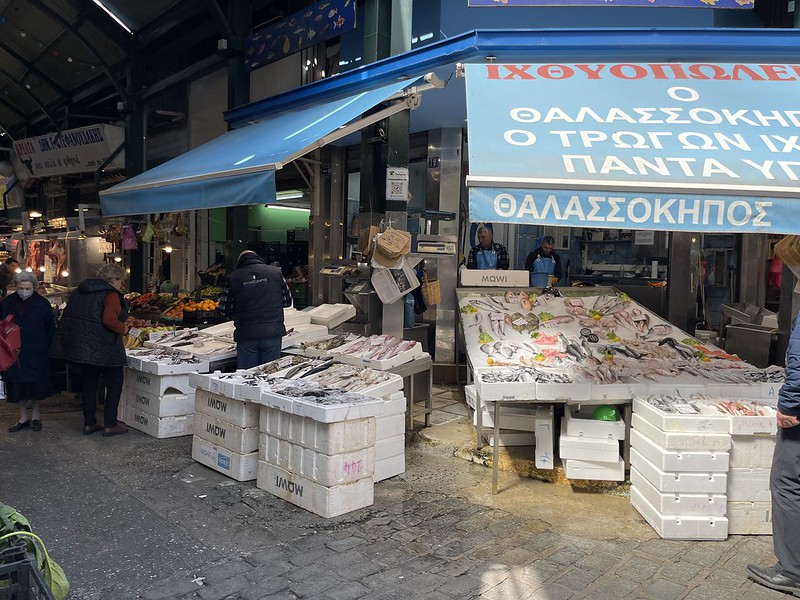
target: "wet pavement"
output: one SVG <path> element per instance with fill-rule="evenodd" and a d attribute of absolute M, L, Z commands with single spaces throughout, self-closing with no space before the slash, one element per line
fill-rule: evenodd
<path fill-rule="evenodd" d="M 269 598 L 369 599 L 410 598 L 562 599 L 647 598 L 658 600 L 778 599 L 786 596 L 751 583 L 745 576 L 746 563 L 774 563 L 770 536 L 734 536 L 723 542 L 662 541 L 630 505 L 627 498 L 590 493 L 501 472 L 499 495 L 491 496 L 491 469 L 454 457 L 451 444 L 408 440 L 406 473 L 376 485 L 374 506 L 325 520 L 256 488 L 255 482 L 239 483 L 195 463 L 190 457 L 191 437 L 158 440 L 136 431 L 114 438 L 81 435 L 82 419 L 77 401 L 63 397 L 50 401 L 44 411 L 42 432 L 5 433 L 17 415 L 12 406 L 0 405 L 0 500 L 26 515 L 70 580 L 72 600 L 149 599 L 259 600 Z M 458 390 L 435 388 L 433 430 L 472 433 Z"/>

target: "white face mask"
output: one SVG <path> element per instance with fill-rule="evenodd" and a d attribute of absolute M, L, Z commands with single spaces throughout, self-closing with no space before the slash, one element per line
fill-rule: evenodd
<path fill-rule="evenodd" d="M 33 290 L 24 289 L 20 289 L 16 291 L 18 295 L 19 295 L 21 299 L 26 300 L 32 296 L 34 292 Z"/>

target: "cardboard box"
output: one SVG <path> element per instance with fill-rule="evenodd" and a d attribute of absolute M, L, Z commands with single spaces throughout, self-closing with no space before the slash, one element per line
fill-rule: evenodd
<path fill-rule="evenodd" d="M 237 481 L 250 481 L 256 479 L 257 475 L 258 457 L 258 451 L 243 455 L 215 445 L 211 442 L 194 435 L 192 446 L 192 459 Z"/>

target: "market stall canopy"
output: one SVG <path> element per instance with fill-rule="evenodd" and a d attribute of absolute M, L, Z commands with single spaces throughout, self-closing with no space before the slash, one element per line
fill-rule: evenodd
<path fill-rule="evenodd" d="M 419 90 L 437 86 L 428 82 L 418 88 L 412 87 L 423 78 L 416 78 L 397 82 L 347 96 L 277 113 L 258 122 L 229 132 L 176 158 L 100 193 L 102 215 L 114 216 L 215 208 L 228 206 L 275 203 L 276 199 L 275 171 L 310 151 L 402 110 L 416 107 L 419 102 Z M 353 123 L 359 116 L 393 97 L 397 98 L 390 106 Z M 409 87 L 408 93 L 400 93 Z"/>
<path fill-rule="evenodd" d="M 544 225 L 686 231 L 800 233 L 800 109 L 800 64 L 619 63 L 499 64 L 465 64 L 470 172 L 468 179 L 471 222 L 521 223 Z"/>

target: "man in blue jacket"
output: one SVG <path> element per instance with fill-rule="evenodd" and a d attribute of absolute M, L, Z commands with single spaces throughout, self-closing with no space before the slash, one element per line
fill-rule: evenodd
<path fill-rule="evenodd" d="M 748 575 L 758 583 L 770 588 L 800 596 L 800 425 L 800 329 L 800 319 L 796 319 L 786 353 L 785 380 L 779 394 L 777 421 L 778 430 L 770 478 L 772 505 L 773 548 L 778 561 L 773 567 L 764 568 L 753 565 L 747 565 Z"/>

